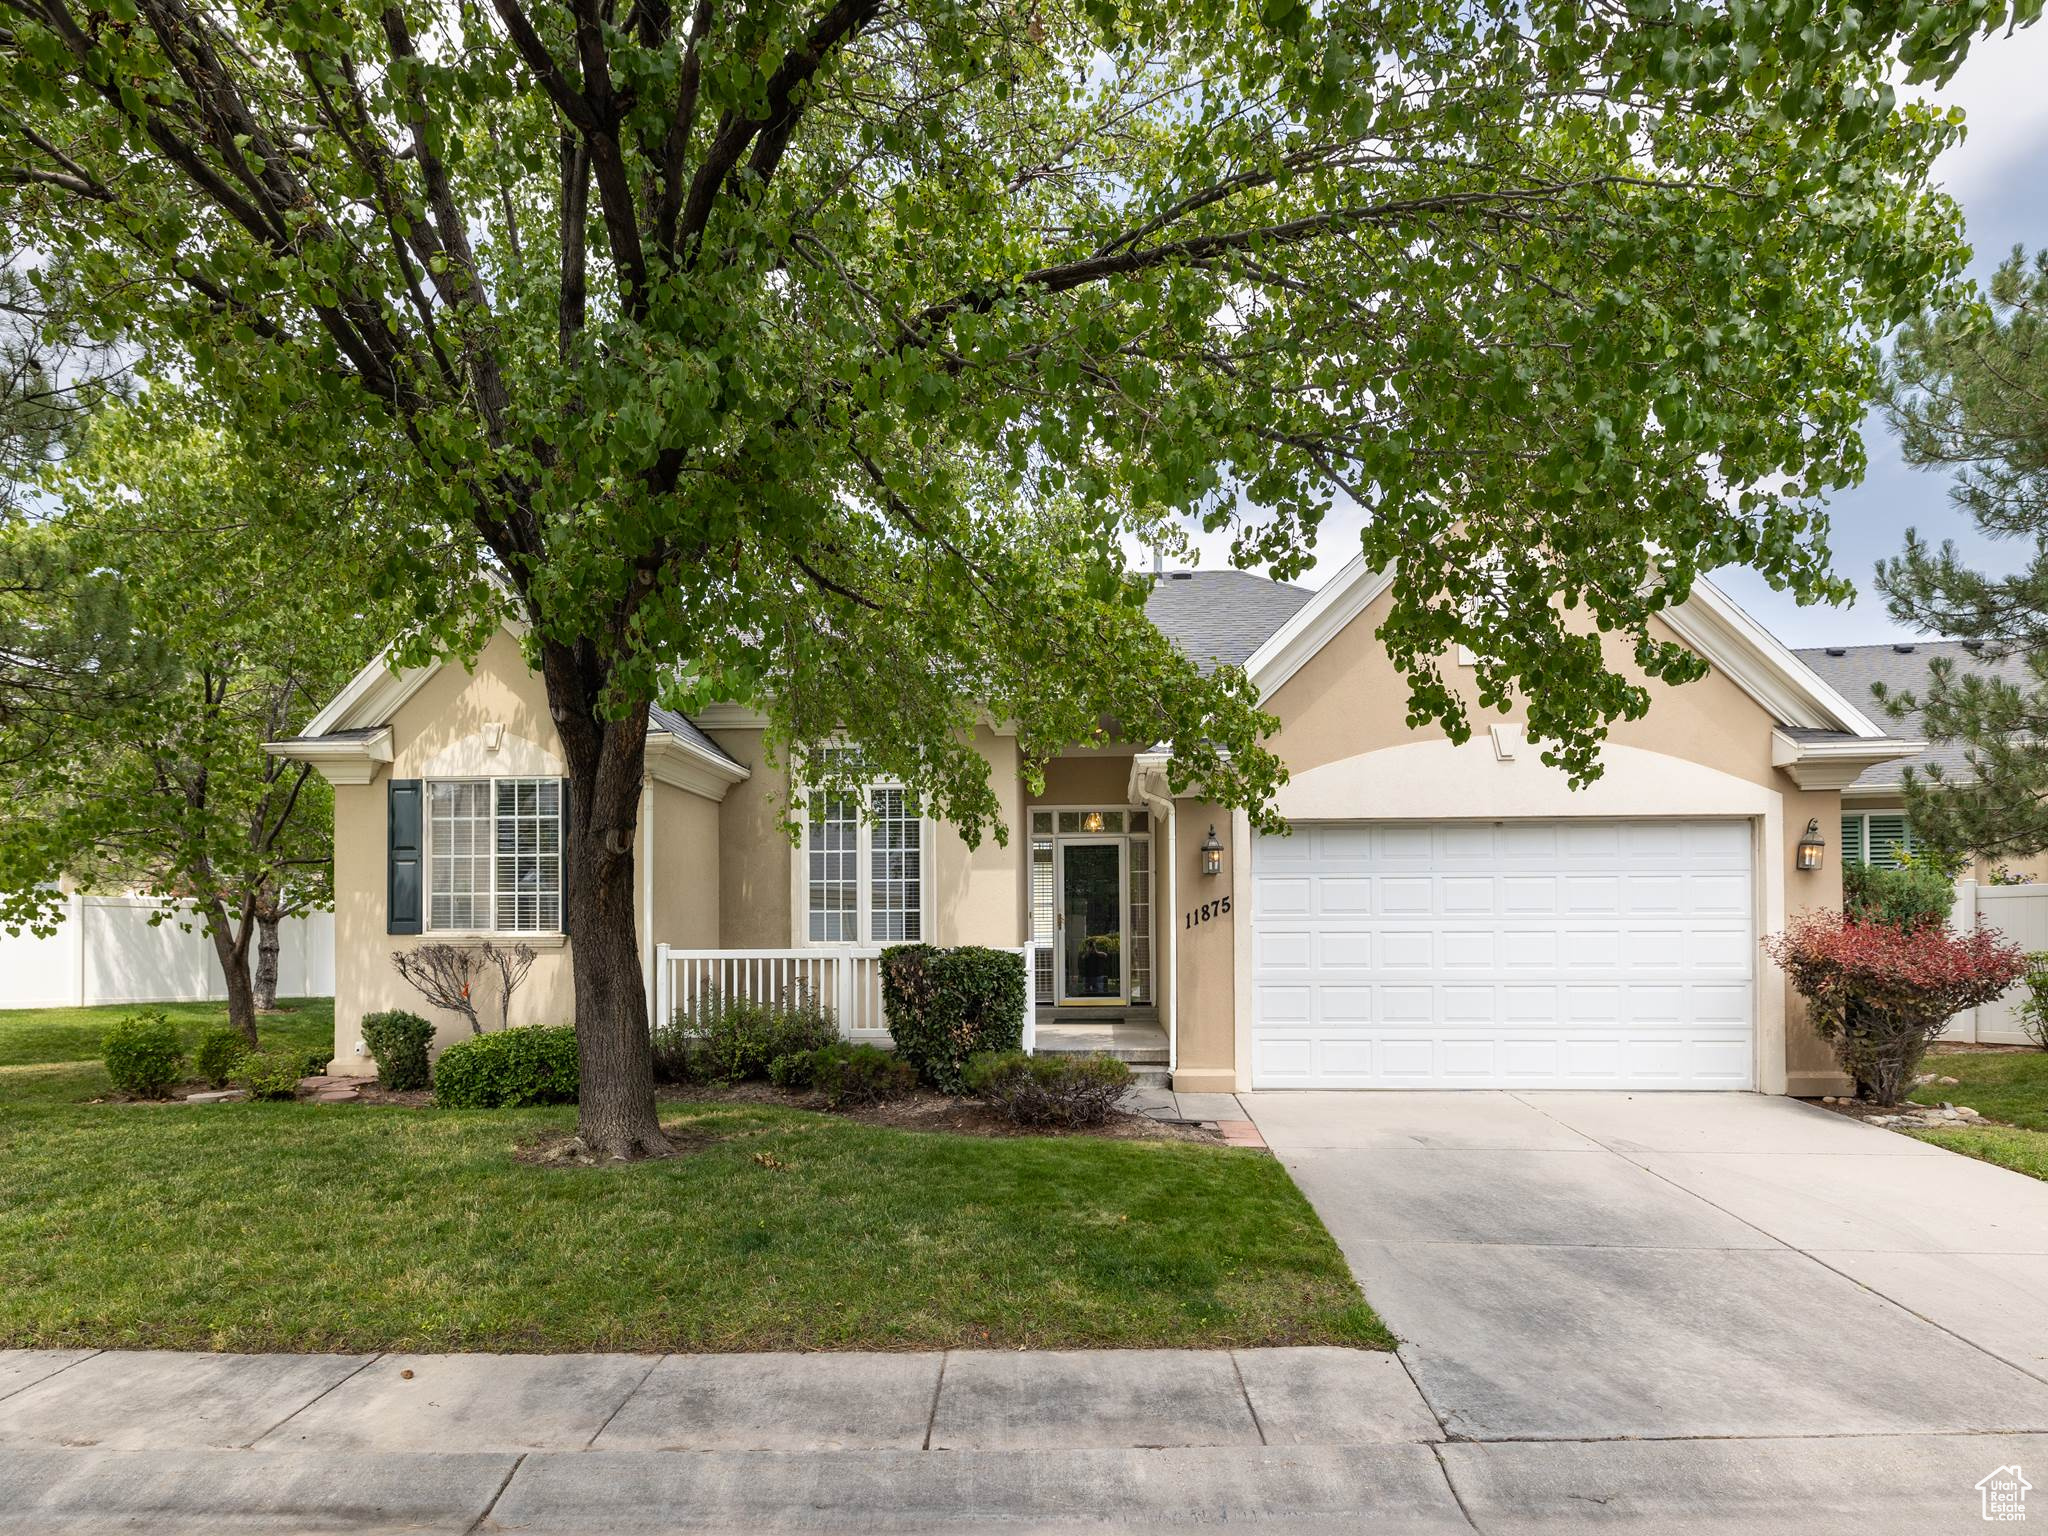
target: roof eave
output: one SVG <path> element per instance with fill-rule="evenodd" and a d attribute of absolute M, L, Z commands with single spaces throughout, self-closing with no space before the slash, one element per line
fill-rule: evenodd
<path fill-rule="evenodd" d="M 263 743 L 263 751 L 271 756 L 310 764 L 333 785 L 364 785 L 372 782 L 379 767 L 393 760 L 392 731 L 386 726 L 372 731 L 347 736 L 317 735 Z"/>
<path fill-rule="evenodd" d="M 1922 754 L 1927 748 L 1926 741 L 1880 737 L 1849 737 L 1818 741 L 1799 739 L 1782 730 L 1772 731 L 1772 759 L 1775 766 L 1787 772 L 1801 790 L 1847 790 L 1870 767 Z"/>

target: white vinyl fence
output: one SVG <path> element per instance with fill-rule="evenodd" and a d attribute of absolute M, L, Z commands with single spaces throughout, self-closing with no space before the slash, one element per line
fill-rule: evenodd
<path fill-rule="evenodd" d="M 2029 952 L 2048 951 L 2048 885 L 1981 885 L 1971 880 L 1959 882 L 1950 925 L 1961 933 L 1980 928 L 1994 929 Z M 1941 1038 L 1968 1042 L 2030 1044 L 2016 1009 L 2029 993 L 2022 982 L 1992 1003 L 1954 1017 Z"/>
<path fill-rule="evenodd" d="M 853 947 L 770 949 L 685 949 L 657 946 L 655 1020 L 662 1021 L 715 996 L 773 1002 L 798 991 L 832 1009 L 842 1038 L 879 1043 L 889 1038 L 882 1002 L 880 947 Z M 1023 1048 L 1029 1053 L 1035 1046 L 1035 1006 L 1033 968 L 1028 948 L 1012 950 L 1024 959 L 1025 1000 Z"/>
<path fill-rule="evenodd" d="M 224 999 L 225 988 L 213 946 L 195 919 L 189 933 L 170 918 L 152 927 L 150 917 L 161 909 L 155 901 L 138 897 L 73 895 L 57 931 L 49 938 L 0 931 L 0 1009 Z M 293 997 L 334 995 L 334 915 L 323 912 L 287 920 L 280 926 L 279 995 Z"/>

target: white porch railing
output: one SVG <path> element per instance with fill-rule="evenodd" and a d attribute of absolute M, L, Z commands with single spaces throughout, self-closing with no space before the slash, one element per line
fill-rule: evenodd
<path fill-rule="evenodd" d="M 666 1022 L 677 1012 L 717 995 L 769 1002 L 800 990 L 832 1010 L 843 1038 L 878 1042 L 889 1038 L 882 999 L 880 947 L 831 947 L 776 949 L 684 949 L 657 945 L 655 1021 Z M 1029 948 L 1010 950 L 1022 957 L 1025 989 L 1023 1050 L 1035 1050 L 1035 988 Z"/>

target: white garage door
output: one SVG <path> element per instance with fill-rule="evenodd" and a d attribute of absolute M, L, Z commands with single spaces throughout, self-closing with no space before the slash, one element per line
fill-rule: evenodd
<path fill-rule="evenodd" d="M 1302 823 L 1287 837 L 1259 837 L 1253 848 L 1253 1082 L 1256 1087 L 1743 1089 L 1753 1085 L 1753 974 L 1751 830 L 1743 821 Z"/>

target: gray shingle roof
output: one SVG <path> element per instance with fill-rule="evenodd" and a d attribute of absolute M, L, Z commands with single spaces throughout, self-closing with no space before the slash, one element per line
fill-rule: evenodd
<path fill-rule="evenodd" d="M 1147 614 L 1156 627 L 1207 672 L 1219 665 L 1241 665 L 1313 597 L 1315 592 L 1247 572 L 1225 569 L 1208 571 L 1172 571 L 1157 580 L 1147 603 Z"/>
<path fill-rule="evenodd" d="M 657 728 L 665 730 L 680 740 L 709 752 L 721 759 L 739 766 L 729 754 L 695 724 L 679 713 L 655 705 L 650 711 L 650 723 Z"/>
<path fill-rule="evenodd" d="M 1798 649 L 1795 655 L 1889 734 L 1914 740 L 1927 735 L 1918 710 L 1895 717 L 1874 697 L 1872 685 L 1882 683 L 1889 692 L 1925 693 L 1931 660 L 1942 657 L 1952 661 L 1958 675 L 1972 671 L 2026 685 L 2030 676 L 2023 658 L 2014 657 L 1992 660 L 1952 641 L 1919 641 L 1888 644 Z M 1907 767 L 1920 770 L 1937 763 L 1951 780 L 1968 777 L 1964 745 L 1954 742 L 1932 742 L 1926 751 L 1913 757 L 1878 764 L 1864 771 L 1854 783 L 1857 788 L 1898 786 Z"/>

